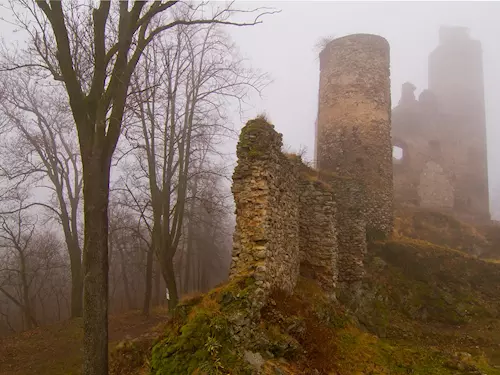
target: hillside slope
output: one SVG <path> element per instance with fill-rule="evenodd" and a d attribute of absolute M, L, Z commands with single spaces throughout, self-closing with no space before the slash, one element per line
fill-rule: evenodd
<path fill-rule="evenodd" d="M 470 245 L 478 244 L 492 253 L 496 249 L 490 233 L 427 211 L 415 219 L 415 213 L 398 218 L 397 232 L 392 240 L 370 243 L 365 264 L 367 272 L 359 296 L 346 305 L 328 298 L 314 280 L 301 276 L 292 296 L 276 291 L 270 296 L 252 328 L 242 335 L 249 322 L 248 312 L 252 307 L 257 285 L 252 275 L 242 275 L 205 294 L 184 299 L 170 318 L 160 314 L 153 321 L 164 323 L 143 336 L 152 326 L 132 316 L 123 318 L 118 325 L 113 317 L 114 340 L 123 340 L 111 347 L 111 375 L 224 374 L 308 375 L 411 374 L 431 375 L 472 374 L 500 375 L 500 262 L 481 259 L 469 253 Z M 0 374 L 77 374 L 79 358 L 78 344 L 81 332 L 76 321 L 14 336 L 0 345 Z M 120 331 L 133 333 L 138 339 L 129 340 Z M 421 225 L 415 225 L 415 220 L 422 220 Z M 67 348 L 72 348 L 72 355 L 67 354 Z M 44 350 L 37 349 L 50 342 Z M 461 241 L 468 246 L 458 246 Z"/>
<path fill-rule="evenodd" d="M 328 300 L 313 280 L 301 278 L 293 296 L 275 293 L 263 310 L 249 350 L 240 350 L 239 344 L 231 340 L 230 316 L 236 307 L 244 310 L 244 294 L 252 281 L 248 279 L 227 284 L 198 300 L 185 302 L 180 308 L 184 312 L 171 322 L 165 336 L 154 346 L 151 364 L 151 374 L 253 374 L 258 369 L 267 374 L 486 374 L 500 374 L 500 338 L 500 264 L 477 259 L 459 251 L 421 241 L 403 238 L 397 241 L 380 242 L 371 244 L 366 264 L 368 270 L 360 300 L 350 307 L 353 312 L 347 313 L 343 307 Z"/>

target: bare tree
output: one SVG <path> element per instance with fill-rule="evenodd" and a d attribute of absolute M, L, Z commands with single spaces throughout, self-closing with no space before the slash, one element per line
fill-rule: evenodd
<path fill-rule="evenodd" d="M 34 79 L 23 70 L 5 76 L 2 88 L 2 98 L 0 109 L 6 119 L 2 127 L 2 132 L 5 136 L 2 145 L 1 174 L 9 179 L 14 190 L 21 184 L 31 186 L 45 187 L 51 194 L 49 202 L 44 203 L 39 200 L 28 205 L 37 205 L 42 207 L 59 222 L 62 228 L 70 261 L 71 276 L 71 317 L 82 316 L 82 301 L 83 285 L 81 265 L 82 253 L 79 238 L 79 207 L 82 190 L 81 164 L 76 141 L 76 135 L 70 111 L 60 86 L 49 85 Z"/>
<path fill-rule="evenodd" d="M 131 78 L 144 50 L 158 35 L 179 25 L 208 24 L 213 23 L 247 25 L 256 25 L 264 12 L 258 11 L 256 17 L 249 23 L 235 23 L 228 20 L 235 10 L 227 6 L 216 8 L 211 17 L 202 17 L 207 11 L 201 12 L 204 4 L 194 7 L 178 1 L 135 2 L 123 1 L 115 3 L 105 1 L 82 4 L 75 2 L 19 0 L 11 6 L 21 27 L 28 32 L 30 39 L 29 59 L 11 67 L 26 66 L 39 67 L 49 72 L 55 79 L 63 81 L 66 88 L 78 136 L 83 168 L 84 222 L 84 251 L 83 255 L 84 283 L 84 342 L 83 375 L 106 374 L 108 367 L 108 326 L 107 322 L 108 300 L 108 206 L 111 161 L 122 129 L 122 122 Z M 183 6 L 193 11 L 181 14 L 185 17 L 180 18 L 170 11 Z"/>
<path fill-rule="evenodd" d="M 184 255 L 180 261 L 183 272 L 183 291 L 187 293 L 195 291 L 206 291 L 227 278 L 231 259 L 232 241 L 232 231 L 235 224 L 231 221 L 232 213 L 230 205 L 231 196 L 229 186 L 222 186 L 223 178 L 212 174 L 205 174 L 193 179 L 190 184 L 191 194 L 189 209 L 186 213 L 187 227 L 186 238 L 186 245 L 183 250 Z"/>
<path fill-rule="evenodd" d="M 0 295 L 5 297 L 4 304 L 12 306 L 20 310 L 23 318 L 22 328 L 30 329 L 48 321 L 54 320 L 49 317 L 55 312 L 51 306 L 54 298 L 59 301 L 65 293 L 62 286 L 54 287 L 54 284 L 63 280 L 67 264 L 61 256 L 61 243 L 55 234 L 49 230 L 40 231 L 41 227 L 37 226 L 37 217 L 24 210 L 17 210 L 14 214 L 4 215 L 0 218 L 0 258 L 2 262 L 0 269 Z M 14 321 L 18 320 L 8 310 L 3 314 L 10 327 L 14 331 L 14 325 L 10 324 L 10 318 Z M 58 305 L 57 316 L 61 315 L 61 306 Z M 17 203 L 22 207 L 22 199 Z"/>
<path fill-rule="evenodd" d="M 39 325 L 36 312 L 36 300 L 43 304 L 47 296 L 45 292 L 49 286 L 51 280 L 60 269 L 64 270 L 66 265 L 60 255 L 60 242 L 51 231 L 37 232 L 37 216 L 30 213 L 23 209 L 17 209 L 15 213 L 0 216 L 0 255 L 1 259 L 0 274 L 0 294 L 6 297 L 8 301 L 20 309 L 23 315 L 25 327 L 29 329 Z M 15 203 L 19 208 L 23 207 L 25 196 L 20 195 L 19 199 Z"/>
<path fill-rule="evenodd" d="M 127 184 L 126 179 L 122 179 L 117 183 L 118 187 L 115 187 L 111 190 L 117 195 L 115 204 L 128 210 L 128 226 L 124 226 L 122 219 L 122 228 L 127 230 L 126 236 L 131 237 L 136 244 L 136 248 L 144 252 L 146 259 L 144 278 L 145 289 L 142 310 L 143 315 L 149 316 L 151 306 L 153 289 L 154 259 L 154 251 L 152 239 L 152 235 L 151 218 L 149 214 L 150 204 L 148 195 L 141 191 L 140 186 L 131 187 Z M 127 173 L 128 164 L 122 164 L 124 167 L 124 173 Z M 138 218 L 135 220 L 131 219 L 131 215 Z"/>
<path fill-rule="evenodd" d="M 141 221 L 129 207 L 112 201 L 110 208 L 110 233 L 109 237 L 110 259 L 110 263 L 112 266 L 110 273 L 115 279 L 115 285 L 112 285 L 113 292 L 116 293 L 118 289 L 122 294 L 121 298 L 115 296 L 109 300 L 118 304 L 124 300 L 127 311 L 138 307 L 138 297 L 143 296 L 147 281 L 145 281 L 146 267 L 146 258 L 149 250 L 149 246 L 147 230 L 141 226 Z"/>
<path fill-rule="evenodd" d="M 66 310 L 61 305 L 64 300 L 67 300 L 68 291 L 64 284 L 68 282 L 68 262 L 64 254 L 63 244 L 57 234 L 45 226 L 38 226 L 32 240 L 31 244 L 32 264 L 31 268 L 34 272 L 32 285 L 33 291 L 33 298 L 36 302 L 36 313 L 37 319 L 40 324 L 45 324 L 61 320 L 61 316 L 68 316 L 62 311 Z"/>
<path fill-rule="evenodd" d="M 31 286 L 33 279 L 33 272 L 31 272 L 29 262 L 29 254 L 31 241 L 35 230 L 35 222 L 24 215 L 21 209 L 18 212 L 10 217 L 4 217 L 0 218 L 0 224 L 1 228 L 0 237 L 1 242 L 0 246 L 4 251 L 3 267 L 2 271 L 4 278 L 0 284 L 0 291 L 22 311 L 27 329 L 38 326 L 32 299 Z M 18 296 L 9 291 L 9 289 L 15 291 Z"/>
<path fill-rule="evenodd" d="M 178 301 L 178 291 L 174 260 L 184 229 L 184 216 L 187 208 L 189 180 L 199 173 L 215 173 L 219 171 L 200 168 L 216 153 L 217 142 L 228 133 L 228 119 L 226 113 L 231 103 L 241 104 L 251 89 L 260 90 L 267 81 L 265 75 L 260 75 L 245 66 L 244 62 L 235 52 L 234 47 L 217 25 L 193 27 L 178 27 L 175 34 L 157 40 L 146 49 L 145 57 L 133 77 L 133 101 L 131 105 L 134 114 L 128 121 L 137 121 L 138 127 L 128 126 L 127 138 L 130 142 L 139 168 L 134 168 L 137 172 L 128 176 L 135 180 L 146 179 L 149 191 L 142 186 L 136 188 L 148 195 L 152 213 L 152 245 L 159 260 L 170 295 L 169 308 L 173 309 Z"/>

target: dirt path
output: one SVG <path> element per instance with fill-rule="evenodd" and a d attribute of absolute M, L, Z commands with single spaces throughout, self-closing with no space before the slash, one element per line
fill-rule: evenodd
<path fill-rule="evenodd" d="M 82 323 L 81 319 L 77 319 L 39 328 L 8 337 L 0 339 L 0 375 L 25 375 L 29 374 L 46 375 L 76 375 L 80 373 L 81 357 Z M 156 328 L 162 323 L 166 321 L 166 310 L 156 310 L 149 319 L 141 316 L 139 312 L 131 312 L 124 314 L 110 317 L 109 328 L 110 349 L 113 344 L 125 339 L 131 339 Z"/>

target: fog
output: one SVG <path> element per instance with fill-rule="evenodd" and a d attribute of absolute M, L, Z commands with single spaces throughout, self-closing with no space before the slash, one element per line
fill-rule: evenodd
<path fill-rule="evenodd" d="M 284 134 L 284 142 L 294 150 L 306 147 L 308 160 L 313 159 L 314 143 L 314 125 L 317 113 L 317 102 L 319 78 L 318 43 L 323 37 L 338 37 L 354 33 L 371 33 L 381 35 L 389 41 L 391 49 L 391 79 L 393 108 L 399 101 L 402 83 L 409 81 L 417 86 L 416 96 L 427 87 L 427 68 L 428 54 L 438 45 L 438 33 L 440 25 L 469 27 L 471 38 L 482 41 L 483 52 L 488 150 L 490 202 L 492 215 L 498 218 L 500 214 L 500 199 L 495 192 L 500 189 L 500 174 L 496 172 L 496 165 L 500 158 L 500 153 L 494 148 L 500 133 L 497 124 L 500 120 L 500 108 L 496 105 L 498 88 L 500 84 L 500 50 L 498 46 L 500 3 L 492 2 L 353 2 L 278 1 L 274 2 L 239 2 L 240 7 L 266 6 L 281 9 L 280 13 L 266 17 L 263 24 L 252 27 L 230 29 L 231 35 L 243 54 L 251 60 L 252 66 L 270 74 L 274 82 L 264 91 L 262 99 L 257 97 L 251 102 L 252 108 L 245 113 L 244 120 L 264 111 L 278 130 Z"/>
<path fill-rule="evenodd" d="M 439 176 L 422 182 L 428 196 L 440 196 L 443 209 L 476 207 L 472 198 L 479 194 L 482 212 L 487 213 L 486 187 L 489 191 L 491 217 L 500 219 L 500 174 L 496 169 L 500 153 L 494 146 L 499 135 L 500 109 L 495 103 L 500 85 L 499 2 L 391 2 L 237 1 L 230 6 L 217 0 L 194 8 L 190 2 L 130 4 L 130 15 L 123 3 L 112 2 L 95 9 L 95 0 L 54 2 L 11 1 L 0 0 L 0 214 L 0 340 L 11 334 L 84 315 L 84 363 L 107 368 L 107 337 L 113 341 L 119 337 L 100 329 L 108 325 L 107 316 L 140 309 L 143 316 L 163 320 L 182 298 L 209 290 L 241 270 L 255 269 L 256 291 L 277 286 L 265 281 L 288 275 L 285 268 L 272 263 L 282 260 L 297 271 L 302 252 L 298 240 L 302 231 L 317 239 L 320 230 L 329 240 L 313 245 L 330 257 L 317 256 L 320 262 L 328 262 L 330 282 L 350 266 L 347 257 L 362 266 L 367 239 L 371 240 L 370 220 L 356 222 L 342 212 L 337 220 L 333 207 L 339 197 L 313 190 L 311 205 L 303 192 L 287 202 L 296 180 L 262 181 L 270 187 L 287 191 L 279 201 L 285 209 L 271 207 L 273 195 L 261 199 L 252 189 L 263 189 L 255 176 L 277 175 L 277 170 L 295 179 L 288 164 L 250 174 L 249 180 L 235 178 L 234 200 L 229 187 L 236 158 L 236 137 L 246 121 L 263 113 L 282 135 L 287 152 L 301 152 L 305 162 L 313 162 L 319 86 L 319 54 L 322 42 L 351 34 L 368 33 L 387 38 L 391 51 L 392 108 L 398 104 L 405 81 L 416 85 L 416 98 L 428 87 L 428 57 L 438 44 L 440 26 L 468 27 L 471 38 L 482 43 L 488 154 L 489 186 L 484 183 L 484 155 L 475 142 L 468 142 L 455 152 L 469 121 L 465 110 L 455 118 L 433 110 L 432 100 L 418 104 L 429 118 L 392 123 L 404 125 L 446 123 L 439 139 L 428 137 L 434 129 L 420 125 L 422 142 L 438 155 L 451 155 L 444 165 L 462 167 L 445 175 L 440 165 L 422 156 L 426 169 L 406 167 L 403 162 L 425 154 L 418 147 L 412 155 L 394 133 L 393 145 L 400 146 L 392 161 L 418 177 Z M 384 200 L 370 213 L 388 220 L 381 228 L 392 230 L 392 199 L 397 202 L 398 173 L 392 179 L 387 114 L 384 110 L 385 148 L 379 173 L 385 180 Z M 498 246 L 499 238 L 491 235 L 499 226 L 490 226 L 487 235 L 475 236 L 460 249 L 479 256 Z M 245 162 L 263 154 L 252 145 L 266 142 L 249 132 L 248 157 L 240 157 L 240 178 L 250 170 Z M 352 186 L 339 179 L 347 188 L 346 208 L 366 202 Z M 234 25 L 234 21 L 252 23 L 255 12 L 236 12 L 231 7 L 263 12 L 262 23 L 252 26 Z M 468 108 L 469 95 L 452 110 L 468 109 L 477 116 L 475 102 Z M 281 139 L 265 125 L 264 137 L 277 146 Z M 353 147 L 334 143 L 321 157 Z M 340 236 L 354 238 L 355 257 Z M 433 71 L 441 78 L 451 71 L 448 64 Z M 400 185 L 413 189 L 415 179 L 400 179 Z M 318 225 L 311 219 L 318 207 L 327 208 L 328 213 L 318 212 Z M 462 186 L 477 179 L 470 192 L 462 193 Z M 441 139 L 453 145 L 441 154 Z M 270 155 L 278 154 L 278 146 L 265 151 Z M 433 199 L 419 206 L 435 208 Z M 258 230 L 243 234 L 244 225 Z M 259 209 L 245 203 L 254 200 L 259 204 Z M 361 267 L 355 283 L 365 276 Z M 301 221 L 305 216 L 309 226 L 304 230 Z M 129 324 L 119 328 L 123 337 Z M 348 225 L 333 226 L 345 219 Z M 293 237 L 291 244 L 279 242 Z M 265 279 L 256 276 L 264 269 Z M 337 280 L 347 285 L 351 279 Z M 385 83 L 383 97 L 388 97 Z"/>

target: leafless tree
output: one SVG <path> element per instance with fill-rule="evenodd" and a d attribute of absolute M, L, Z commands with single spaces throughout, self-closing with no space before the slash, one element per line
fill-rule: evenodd
<path fill-rule="evenodd" d="M 132 115 L 126 120 L 132 123 L 137 122 L 137 128 L 132 125 L 127 128 L 127 134 L 138 168 L 129 177 L 135 181 L 143 179 L 148 182 L 136 183 L 135 188 L 149 198 L 144 201 L 150 204 L 152 215 L 152 245 L 162 268 L 162 273 L 170 293 L 169 308 L 174 308 L 178 300 L 178 290 L 174 261 L 184 229 L 184 219 L 189 195 L 188 182 L 199 174 L 217 174 L 220 170 L 203 168 L 216 152 L 217 143 L 229 132 L 227 112 L 231 104 L 241 105 L 251 89 L 260 90 L 267 81 L 265 75 L 260 75 L 247 68 L 224 33 L 216 24 L 194 27 L 178 27 L 175 33 L 157 40 L 146 49 L 144 58 L 133 76 Z"/>
<path fill-rule="evenodd" d="M 135 244 L 135 248 L 141 250 L 141 255 L 145 255 L 144 286 L 145 286 L 142 310 L 142 314 L 149 317 L 152 300 L 153 292 L 153 280 L 155 260 L 152 239 L 152 228 L 151 224 L 152 220 L 150 213 L 150 201 L 147 194 L 143 193 L 148 189 L 144 186 L 141 186 L 145 189 L 137 189 L 138 185 L 130 186 L 127 184 L 126 179 L 122 178 L 112 190 L 116 196 L 115 202 L 116 206 L 126 210 L 128 226 L 123 224 L 123 218 L 122 220 L 121 230 L 126 230 L 125 236 L 130 237 Z M 122 164 L 125 174 L 129 173 L 129 164 Z M 123 217 L 123 210 L 121 216 Z"/>
<path fill-rule="evenodd" d="M 13 189 L 17 189 L 19 185 L 44 187 L 38 196 L 50 191 L 49 202 L 38 201 L 28 204 L 42 207 L 59 222 L 62 228 L 70 261 L 71 276 L 71 317 L 81 317 L 83 285 L 81 265 L 82 253 L 79 238 L 80 215 L 79 208 L 82 191 L 82 175 L 75 130 L 70 110 L 65 97 L 62 85 L 52 85 L 40 80 L 35 80 L 25 71 L 17 71 L 4 76 L 0 108 L 5 120 L 1 129 L 4 136 L 1 147 L 0 175 L 9 180 Z"/>
<path fill-rule="evenodd" d="M 38 327 L 39 322 L 36 316 L 36 304 L 37 298 L 43 305 L 42 290 L 48 286 L 49 282 L 58 271 L 66 266 L 60 255 L 60 244 L 56 236 L 51 231 L 37 232 L 37 217 L 26 210 L 20 209 L 11 214 L 0 216 L 0 255 L 1 259 L 0 274 L 0 292 L 11 303 L 21 310 L 26 328 Z M 19 207 L 23 207 L 25 197 L 21 197 L 15 204 Z"/>
<path fill-rule="evenodd" d="M 35 230 L 35 222 L 23 214 L 22 210 L 18 210 L 18 212 L 10 217 L 1 217 L 0 222 L 1 229 L 0 236 L 0 247 L 4 250 L 3 253 L 4 258 L 2 263 L 4 268 L 1 269 L 4 278 L 0 284 L 0 291 L 21 310 L 24 316 L 26 326 L 30 328 L 38 326 L 33 305 L 32 294 L 30 289 L 33 279 L 33 272 L 31 272 L 29 262 L 29 254 L 31 241 Z M 16 291 L 18 297 L 13 293 L 9 292 L 9 289 Z"/>
<path fill-rule="evenodd" d="M 38 271 L 34 274 L 33 289 L 33 298 L 37 302 L 36 309 L 36 314 L 39 324 L 46 324 L 61 320 L 63 316 L 69 316 L 65 313 L 66 307 L 62 305 L 67 299 L 69 290 L 66 287 L 69 278 L 68 261 L 64 254 L 63 243 L 55 232 L 44 226 L 39 226 L 36 231 L 32 241 L 33 264 L 32 269 Z"/>
<path fill-rule="evenodd" d="M 224 24 L 253 25 L 259 22 L 262 15 L 268 11 L 245 12 L 253 18 L 251 22 L 231 22 L 230 18 L 235 12 L 232 7 L 215 5 L 211 16 L 203 17 L 208 13 L 205 4 L 195 6 L 176 1 L 161 1 L 151 2 L 141 1 L 99 2 L 89 1 L 83 4 L 76 2 L 18 0 L 11 6 L 20 26 L 28 33 L 30 46 L 26 60 L 6 67 L 12 69 L 21 66 L 39 67 L 48 72 L 57 80 L 64 82 L 77 131 L 83 168 L 84 222 L 84 250 L 83 257 L 84 291 L 84 338 L 83 375 L 106 374 L 108 367 L 108 326 L 107 322 L 108 302 L 108 210 L 110 171 L 112 159 L 122 128 L 122 122 L 131 78 L 145 48 L 159 35 L 178 26 L 217 23 Z M 173 13 L 180 7 L 186 8 L 191 12 Z"/>
<path fill-rule="evenodd" d="M 148 234 L 147 229 L 141 226 L 141 221 L 128 206 L 111 201 L 110 210 L 110 232 L 109 241 L 111 270 L 110 271 L 112 296 L 109 300 L 117 305 L 124 300 L 126 309 L 129 310 L 138 308 L 138 298 L 144 295 L 146 266 L 146 259 L 149 248 Z M 115 295 L 117 290 L 122 293 L 122 299 Z"/>
<path fill-rule="evenodd" d="M 184 293 L 199 291 L 204 292 L 227 278 L 231 258 L 232 232 L 234 226 L 231 207 L 229 203 L 231 199 L 229 187 L 222 184 L 224 181 L 219 176 L 207 174 L 203 178 L 196 178 L 191 181 L 191 197 L 186 215 L 187 226 L 186 237 L 186 244 L 181 251 L 182 257 L 179 261 L 180 268 L 183 272 L 182 283 L 182 289 Z"/>

